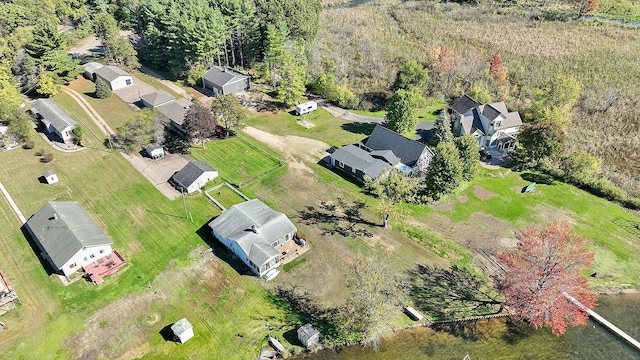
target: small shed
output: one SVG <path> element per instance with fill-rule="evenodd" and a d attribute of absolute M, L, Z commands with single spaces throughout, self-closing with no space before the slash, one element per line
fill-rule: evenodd
<path fill-rule="evenodd" d="M 193 327 L 191 323 L 185 318 L 182 318 L 171 326 L 171 330 L 173 331 L 175 340 L 181 343 L 185 343 L 194 336 Z"/>
<path fill-rule="evenodd" d="M 307 348 L 313 345 L 318 343 L 320 339 L 320 332 L 313 327 L 312 324 L 308 323 L 300 327 L 297 331 L 298 338 L 301 343 Z"/>
<path fill-rule="evenodd" d="M 413 308 L 409 306 L 408 306 L 404 308 L 406 312 L 413 320 L 418 321 L 422 320 L 424 317 L 422 314 Z"/>
<path fill-rule="evenodd" d="M 43 175 L 47 184 L 52 184 L 58 182 L 58 177 L 55 171 L 53 170 L 48 170 L 44 172 Z"/>
<path fill-rule="evenodd" d="M 153 159 L 156 159 L 164 157 L 164 151 L 162 147 L 162 146 L 157 143 L 149 143 L 145 148 L 146 153 Z"/>

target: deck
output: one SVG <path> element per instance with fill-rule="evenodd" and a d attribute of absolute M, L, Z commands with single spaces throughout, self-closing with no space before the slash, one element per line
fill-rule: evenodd
<path fill-rule="evenodd" d="M 126 264 L 126 261 L 115 249 L 112 253 L 84 267 L 85 275 L 89 280 L 96 284 L 100 284 L 104 281 L 104 277 L 111 275 L 118 271 L 120 268 Z"/>
<path fill-rule="evenodd" d="M 281 264 L 285 264 L 293 260 L 304 253 L 309 250 L 309 246 L 305 239 L 304 245 L 302 245 L 294 239 L 287 241 L 282 245 L 274 248 L 281 253 L 281 258 L 280 260 Z"/>
<path fill-rule="evenodd" d="M 5 274 L 0 267 L 0 315 L 5 313 L 10 310 L 16 307 L 14 301 L 19 300 L 18 296 L 16 292 L 11 285 Z"/>

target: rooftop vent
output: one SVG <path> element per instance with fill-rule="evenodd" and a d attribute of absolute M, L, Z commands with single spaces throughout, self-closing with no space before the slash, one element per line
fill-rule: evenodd
<path fill-rule="evenodd" d="M 255 234 L 259 234 L 260 232 L 259 227 L 255 226 L 257 225 L 253 225 L 252 224 L 251 229 Z"/>

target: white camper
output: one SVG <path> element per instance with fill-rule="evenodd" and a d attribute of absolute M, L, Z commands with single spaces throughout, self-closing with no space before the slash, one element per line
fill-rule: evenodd
<path fill-rule="evenodd" d="M 310 101 L 305 103 L 299 104 L 296 107 L 296 114 L 299 115 L 310 113 L 317 109 L 317 103 L 313 101 Z"/>

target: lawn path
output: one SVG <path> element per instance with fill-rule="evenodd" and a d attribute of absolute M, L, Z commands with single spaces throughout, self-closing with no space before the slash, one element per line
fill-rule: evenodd
<path fill-rule="evenodd" d="M 80 93 L 67 87 L 62 87 L 62 90 L 73 98 L 82 108 L 96 124 L 104 134 L 104 135 L 109 136 L 115 134 L 113 130 L 104 120 L 98 112 L 84 99 Z"/>
<path fill-rule="evenodd" d="M 1 181 L 0 184 L 0 189 L 7 200 L 22 223 L 22 224 L 26 223 L 26 219 L 23 215 L 10 195 L 2 183 Z"/>
<path fill-rule="evenodd" d="M 349 121 L 361 123 L 371 123 L 382 124 L 385 122 L 385 118 L 380 118 L 376 117 L 357 114 L 348 111 L 344 109 L 330 104 L 327 100 L 323 99 L 316 99 L 317 103 L 325 110 L 335 117 L 343 119 Z"/>

